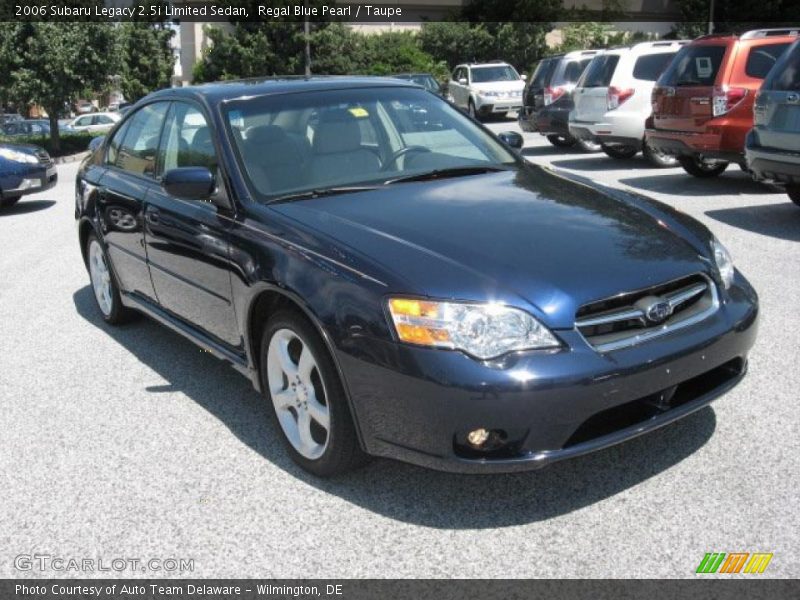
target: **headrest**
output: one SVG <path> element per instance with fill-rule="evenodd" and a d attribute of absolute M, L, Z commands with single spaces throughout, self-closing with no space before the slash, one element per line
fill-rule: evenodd
<path fill-rule="evenodd" d="M 336 110 L 323 113 L 314 135 L 314 153 L 319 154 L 325 154 L 351 152 L 361 148 L 361 132 L 357 118 L 347 110 Z"/>
<path fill-rule="evenodd" d="M 262 125 L 249 128 L 246 133 L 246 143 L 253 148 L 290 143 L 289 137 L 281 127 L 274 125 Z"/>

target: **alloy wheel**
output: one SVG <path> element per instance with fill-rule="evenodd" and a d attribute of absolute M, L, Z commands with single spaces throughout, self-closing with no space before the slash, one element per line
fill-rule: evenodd
<path fill-rule="evenodd" d="M 320 458 L 324 453 L 329 443 L 331 423 L 326 391 L 315 358 L 309 345 L 295 332 L 289 329 L 279 329 L 272 337 L 269 343 L 267 358 L 267 373 L 270 393 L 278 420 L 286 437 L 294 449 L 306 459 L 313 460 Z"/>
<path fill-rule="evenodd" d="M 97 240 L 92 240 L 89 247 L 89 263 L 90 277 L 96 300 L 100 309 L 105 316 L 109 316 L 113 308 L 113 301 L 111 276 L 102 247 Z"/>

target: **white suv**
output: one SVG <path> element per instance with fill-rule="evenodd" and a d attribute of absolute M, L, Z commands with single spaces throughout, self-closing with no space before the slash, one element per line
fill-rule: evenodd
<path fill-rule="evenodd" d="M 644 145 L 645 122 L 652 114 L 651 94 L 656 81 L 678 52 L 689 41 L 657 41 L 637 44 L 631 47 L 612 49 L 594 58 L 578 81 L 573 93 L 574 107 L 569 116 L 569 131 L 572 136 L 582 140 L 600 143 L 603 150 L 608 156 L 619 159 L 631 158 L 641 150 L 652 164 L 659 167 L 677 166 L 676 158 L 659 153 Z"/>
<path fill-rule="evenodd" d="M 454 70 L 448 88 L 449 99 L 460 108 L 468 111 L 471 116 L 478 119 L 492 115 L 504 116 L 510 111 L 519 111 L 523 104 L 523 90 L 525 86 L 525 77 L 520 75 L 511 65 L 503 62 L 458 65 Z"/>

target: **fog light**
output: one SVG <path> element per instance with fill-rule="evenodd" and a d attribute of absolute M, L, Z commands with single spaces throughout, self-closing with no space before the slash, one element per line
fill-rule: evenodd
<path fill-rule="evenodd" d="M 467 436 L 467 440 L 470 445 L 476 448 L 482 447 L 487 441 L 489 439 L 490 433 L 487 429 L 481 428 L 469 432 Z"/>

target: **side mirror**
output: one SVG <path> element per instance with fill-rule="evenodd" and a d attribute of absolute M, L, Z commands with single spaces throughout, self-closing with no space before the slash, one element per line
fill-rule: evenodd
<path fill-rule="evenodd" d="M 460 78 L 458 81 L 459 84 L 462 85 L 467 85 L 468 81 L 466 78 Z"/>
<path fill-rule="evenodd" d="M 89 152 L 95 152 L 103 143 L 106 137 L 107 136 L 99 136 L 93 137 L 89 143 L 88 148 Z"/>
<path fill-rule="evenodd" d="M 522 73 L 521 78 L 523 81 L 527 81 L 528 78 L 526 74 L 523 74 Z"/>
<path fill-rule="evenodd" d="M 507 145 L 512 148 L 518 150 L 522 148 L 524 143 L 524 138 L 520 133 L 513 131 L 505 131 L 497 134 L 499 139 Z"/>
<path fill-rule="evenodd" d="M 167 170 L 162 179 L 162 186 L 167 193 L 176 197 L 189 200 L 209 200 L 214 193 L 216 187 L 214 177 L 210 170 L 204 167 L 183 167 Z"/>

